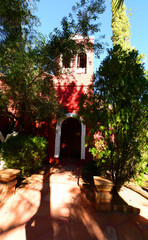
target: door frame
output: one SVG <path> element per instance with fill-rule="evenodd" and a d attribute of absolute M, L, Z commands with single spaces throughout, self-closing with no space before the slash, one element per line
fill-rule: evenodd
<path fill-rule="evenodd" d="M 60 153 L 61 137 L 61 127 L 64 120 L 68 118 L 73 117 L 73 118 L 77 117 L 77 114 L 73 113 L 67 113 L 65 118 L 64 119 L 60 119 L 57 121 L 56 128 L 55 144 L 54 157 L 54 158 L 58 158 L 60 157 Z M 82 118 L 80 118 L 81 122 L 81 154 L 80 158 L 83 159 L 85 159 L 85 143 L 86 129 L 86 125 L 83 123 Z"/>

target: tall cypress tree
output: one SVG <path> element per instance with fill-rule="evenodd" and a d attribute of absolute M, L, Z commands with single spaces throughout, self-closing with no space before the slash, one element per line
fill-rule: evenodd
<path fill-rule="evenodd" d="M 111 0 L 112 12 L 112 29 L 113 33 L 112 38 L 113 44 L 113 48 L 108 51 L 108 55 L 101 64 L 95 78 L 94 91 L 90 89 L 89 93 L 85 94 L 81 100 L 79 113 L 85 120 L 90 129 L 89 135 L 87 139 L 90 144 L 93 142 L 91 137 L 95 136 L 94 146 L 90 145 L 91 146 L 90 150 L 103 174 L 110 173 L 115 189 L 115 194 L 123 184 L 131 179 L 136 177 L 144 172 L 147 163 L 141 154 L 145 151 L 145 137 L 147 122 L 147 80 L 145 74 L 144 67 L 136 50 L 131 48 L 130 41 L 130 27 L 129 20 L 126 14 L 126 7 L 124 5 L 117 9 L 115 4 L 118 0 Z"/>
<path fill-rule="evenodd" d="M 113 33 L 111 38 L 113 43 L 113 46 L 118 45 L 120 45 L 124 50 L 129 49 L 131 49 L 130 37 L 131 33 L 130 31 L 131 25 L 130 27 L 129 19 L 126 13 L 126 7 L 127 6 L 123 5 L 118 9 L 116 9 L 116 0 L 111 0 L 111 4 L 112 18 L 111 25 L 112 29 L 112 33 Z"/>

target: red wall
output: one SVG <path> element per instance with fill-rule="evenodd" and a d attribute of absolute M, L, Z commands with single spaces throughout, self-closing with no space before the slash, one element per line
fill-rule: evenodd
<path fill-rule="evenodd" d="M 63 68 L 61 74 L 57 76 L 53 76 L 53 79 L 58 98 L 63 107 L 64 108 L 65 108 L 67 113 L 76 113 L 77 115 L 79 108 L 79 100 L 82 94 L 87 92 L 89 86 L 92 82 L 93 78 L 93 51 L 91 50 L 86 50 L 87 60 L 86 73 L 80 73 L 85 71 L 81 70 L 82 69 L 77 69 L 77 56 L 74 58 L 70 69 Z M 54 153 L 55 136 L 55 132 L 53 130 L 51 134 L 50 132 L 49 141 L 49 147 L 50 159 L 53 159 Z M 86 149 L 86 158 L 87 160 L 91 158 L 91 154 L 88 151 L 88 149 Z M 92 37 L 91 41 L 94 42 L 94 40 Z M 54 128 L 55 127 L 55 123 L 54 122 L 53 127 Z M 83 39 L 79 39 L 80 42 Z M 60 62 L 61 66 L 62 68 L 62 62 L 61 64 Z M 88 131 L 88 129 L 85 130 Z"/>

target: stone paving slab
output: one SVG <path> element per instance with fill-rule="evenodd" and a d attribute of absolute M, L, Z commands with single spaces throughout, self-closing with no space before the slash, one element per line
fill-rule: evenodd
<path fill-rule="evenodd" d="M 0 230 L 1 228 L 0 240 L 84 240 L 147 240 L 148 232 L 148 220 L 142 216 L 138 215 L 123 213 L 96 213 L 93 207 L 80 190 L 77 184 L 77 178 L 70 171 L 53 171 L 50 176 L 46 177 L 43 181 L 43 184 L 41 181 L 27 188 L 25 187 L 18 190 L 5 204 L 0 207 Z"/>

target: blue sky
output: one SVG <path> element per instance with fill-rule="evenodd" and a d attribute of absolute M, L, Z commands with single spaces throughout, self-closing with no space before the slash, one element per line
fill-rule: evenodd
<path fill-rule="evenodd" d="M 145 64 L 145 68 L 148 69 L 148 25 L 148 0 L 125 0 L 125 4 L 127 8 L 127 10 L 131 9 L 130 23 L 131 25 L 131 43 L 132 47 L 136 47 L 139 52 L 146 55 Z M 69 15 L 67 14 L 71 12 L 71 8 L 77 0 L 42 0 L 37 4 L 38 8 L 35 14 L 39 17 L 41 24 L 39 31 L 48 36 L 49 33 L 52 32 L 55 27 L 60 27 L 60 22 L 63 17 Z M 112 34 L 111 27 L 111 11 L 110 0 L 105 1 L 106 8 L 105 12 L 100 16 L 100 21 L 102 25 L 101 28 L 101 34 L 105 34 L 105 41 L 110 45 L 107 47 L 112 47 L 112 43 L 110 39 Z M 103 60 L 106 55 L 106 50 L 101 55 L 99 60 L 95 58 L 94 66 L 94 70 L 99 67 L 100 61 Z M 94 37 L 96 39 L 101 35 L 97 33 Z"/>

